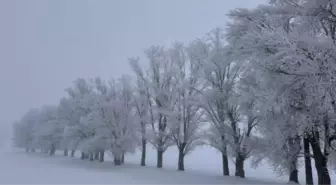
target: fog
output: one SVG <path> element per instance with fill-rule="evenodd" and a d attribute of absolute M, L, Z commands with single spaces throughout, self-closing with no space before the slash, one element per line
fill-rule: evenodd
<path fill-rule="evenodd" d="M 265 0 L 169 0 L 0 0 L 0 7 L 0 83 L 1 87 L 0 102 L 0 121 L 3 131 L 8 129 L 13 121 L 20 118 L 30 107 L 39 107 L 46 104 L 55 104 L 65 94 L 64 89 L 69 86 L 75 78 L 100 76 L 106 79 L 112 76 L 118 77 L 122 74 L 131 72 L 127 61 L 127 57 L 141 56 L 144 49 L 154 44 L 166 44 L 176 41 L 187 42 L 203 35 L 212 28 L 225 25 L 227 20 L 225 14 L 231 9 L 238 7 L 252 7 L 264 2 Z"/>

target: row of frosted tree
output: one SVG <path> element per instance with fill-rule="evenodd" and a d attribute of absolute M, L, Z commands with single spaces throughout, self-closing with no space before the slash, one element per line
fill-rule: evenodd
<path fill-rule="evenodd" d="M 58 104 L 30 110 L 18 121 L 14 124 L 14 141 L 17 146 L 32 151 L 38 149 L 51 155 L 57 150 L 64 150 L 64 155 L 71 151 L 71 157 L 76 150 L 81 151 L 81 159 L 104 161 L 104 151 L 112 154 L 116 165 L 122 164 L 125 154 L 141 149 L 141 165 L 146 165 L 146 149 L 150 144 L 157 150 L 157 168 L 163 167 L 164 152 L 170 147 L 178 147 L 178 170 L 184 170 L 184 157 L 199 145 L 209 145 L 218 150 L 222 156 L 223 175 L 229 175 L 229 161 L 233 158 L 236 176 L 245 177 L 244 162 L 249 158 L 256 165 L 266 160 L 276 171 L 288 174 L 290 181 L 298 182 L 298 169 L 305 170 L 307 184 L 313 184 L 312 167 L 316 169 L 318 185 L 331 184 L 329 171 L 334 169 L 335 155 L 336 124 L 335 120 L 336 102 L 335 82 L 336 72 L 336 19 L 335 0 L 271 0 L 268 4 L 252 9 L 234 9 L 228 15 L 230 22 L 225 29 L 216 28 L 203 37 L 193 40 L 189 44 L 175 43 L 169 47 L 153 46 L 145 51 L 146 59 L 130 58 L 129 63 L 134 72 L 132 76 L 125 75 L 118 79 L 104 80 L 99 78 L 89 79 L 78 79 L 66 90 L 67 96 L 62 98 Z"/>

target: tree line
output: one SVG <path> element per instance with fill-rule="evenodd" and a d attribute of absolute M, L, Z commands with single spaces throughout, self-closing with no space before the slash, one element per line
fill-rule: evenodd
<path fill-rule="evenodd" d="M 215 28 L 204 36 L 196 39 L 187 44 L 177 42 L 168 47 L 160 45 L 149 47 L 145 52 L 146 57 L 142 59 L 134 57 L 128 59 L 134 75 L 123 75 L 119 78 L 106 81 L 98 77 L 90 79 L 78 78 L 66 91 L 68 96 L 61 98 L 59 104 L 29 110 L 24 116 L 13 124 L 14 140 L 15 145 L 32 152 L 38 149 L 51 155 L 57 150 L 64 150 L 64 154 L 74 156 L 75 151 L 80 150 L 82 159 L 104 161 L 104 152 L 112 153 L 115 165 L 121 165 L 124 161 L 125 154 L 141 149 L 140 165 L 146 166 L 146 149 L 148 144 L 153 145 L 157 152 L 157 168 L 163 168 L 164 152 L 170 147 L 178 147 L 178 170 L 184 171 L 184 158 L 198 146 L 209 145 L 218 150 L 222 156 L 223 176 L 230 175 L 229 159 L 234 159 L 235 169 L 234 176 L 245 178 L 244 163 L 250 157 L 256 166 L 265 160 L 273 167 L 274 171 L 288 175 L 290 181 L 298 183 L 298 169 L 304 165 L 306 177 L 306 184 L 313 184 L 312 165 L 313 159 L 319 185 L 331 184 L 329 171 L 334 169 L 335 163 L 336 116 L 335 68 L 336 64 L 336 21 L 335 0 L 270 0 L 267 4 L 251 9 L 234 9 L 227 14 L 231 21 L 223 28 Z"/>

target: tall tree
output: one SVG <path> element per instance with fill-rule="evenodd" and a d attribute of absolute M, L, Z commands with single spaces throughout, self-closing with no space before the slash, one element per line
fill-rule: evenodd
<path fill-rule="evenodd" d="M 211 123 L 211 128 L 207 134 L 211 145 L 217 149 L 222 153 L 223 171 L 223 175 L 229 175 L 228 150 L 228 140 L 230 139 L 227 133 L 231 130 L 227 123 L 226 124 L 227 119 L 226 115 L 229 108 L 228 104 L 229 98 L 232 94 L 235 81 L 238 76 L 237 66 L 234 66 L 233 61 L 227 58 L 228 51 L 224 44 L 224 37 L 222 29 L 216 28 L 208 34 L 205 40 L 199 40 L 195 42 L 193 47 L 197 57 L 199 73 L 200 77 L 204 83 L 203 91 L 199 91 L 202 95 L 201 104 L 206 113 L 207 118 Z"/>
<path fill-rule="evenodd" d="M 333 139 L 334 131 L 332 128 L 333 122 L 330 118 L 335 113 L 333 104 L 334 98 L 332 91 L 334 82 L 334 70 L 335 68 L 333 60 L 334 40 L 334 33 L 332 17 L 334 12 L 333 7 L 334 1 L 296 1 L 273 1 L 269 4 L 252 10 L 240 9 L 230 13 L 234 21 L 229 27 L 228 34 L 228 39 L 231 44 L 235 46 L 237 54 L 253 61 L 257 66 L 261 67 L 274 74 L 283 80 L 273 81 L 278 85 L 275 92 L 278 98 L 282 100 L 282 107 L 291 100 L 292 92 L 300 90 L 304 96 L 302 106 L 303 120 L 298 132 L 306 132 L 310 141 L 314 155 L 315 164 L 318 174 L 318 180 L 319 184 L 330 184 L 330 177 L 327 166 L 330 153 L 330 144 Z"/>
<path fill-rule="evenodd" d="M 185 170 L 184 163 L 184 157 L 194 149 L 198 145 L 202 144 L 200 130 L 201 125 L 204 121 L 204 111 L 201 107 L 197 101 L 199 97 L 198 87 L 199 85 L 199 78 L 196 74 L 199 66 L 195 65 L 194 61 L 189 60 L 188 54 L 185 47 L 180 43 L 175 43 L 173 47 L 170 50 L 170 60 L 176 64 L 177 68 L 177 74 L 175 75 L 175 79 L 177 83 L 175 99 L 176 103 L 171 120 L 173 121 L 171 128 L 171 134 L 172 140 L 177 147 L 179 152 L 178 155 L 178 170 L 183 171 Z"/>
<path fill-rule="evenodd" d="M 146 155 L 147 139 L 147 135 L 146 137 L 147 130 L 146 126 L 148 125 L 149 120 L 149 110 L 148 112 L 149 107 L 147 98 L 145 85 L 143 79 L 142 81 L 140 77 L 137 77 L 137 82 L 136 91 L 134 99 L 134 105 L 136 110 L 136 114 L 139 120 L 140 120 L 140 124 L 141 130 L 140 129 L 141 137 L 141 158 L 140 165 L 142 166 L 146 166 Z"/>
<path fill-rule="evenodd" d="M 169 123 L 168 118 L 170 114 L 171 114 L 176 103 L 174 99 L 173 89 L 176 84 L 173 77 L 175 70 L 173 63 L 169 59 L 167 55 L 167 51 L 163 47 L 159 46 L 153 46 L 148 49 L 145 52 L 149 61 L 149 68 L 144 72 L 135 59 L 130 61 L 133 69 L 138 77 L 142 80 L 146 90 L 147 100 L 148 101 L 150 118 L 151 132 L 147 134 L 149 142 L 156 148 L 157 152 L 157 167 L 162 169 L 163 163 L 163 155 L 167 148 L 172 145 L 170 138 L 171 133 L 169 129 Z"/>

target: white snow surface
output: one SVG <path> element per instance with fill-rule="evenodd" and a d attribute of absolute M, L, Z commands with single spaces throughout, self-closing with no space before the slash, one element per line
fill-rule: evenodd
<path fill-rule="evenodd" d="M 196 150 L 187 157 L 185 162 L 186 172 L 180 172 L 176 171 L 176 152 L 173 147 L 164 154 L 164 169 L 155 169 L 156 158 L 154 149 L 149 148 L 147 159 L 147 167 L 139 167 L 140 153 L 126 156 L 126 164 L 119 166 L 114 166 L 108 155 L 106 155 L 106 161 L 103 163 L 80 160 L 78 156 L 81 153 L 77 150 L 75 158 L 67 157 L 62 156 L 62 151 L 58 151 L 55 156 L 49 156 L 40 152 L 32 153 L 27 153 L 22 149 L 12 148 L 8 142 L 1 146 L 0 166 L 1 174 L 0 183 L 3 184 L 288 184 L 286 178 L 280 178 L 271 170 L 267 166 L 263 166 L 256 169 L 252 169 L 247 161 L 246 167 L 246 179 L 237 178 L 232 176 L 228 177 L 221 176 L 221 164 L 220 155 L 210 148 L 203 147 Z M 300 174 L 300 180 L 304 179 L 303 171 Z M 235 171 L 231 167 L 231 174 Z M 335 178 L 333 177 L 333 183 L 335 183 Z"/>

